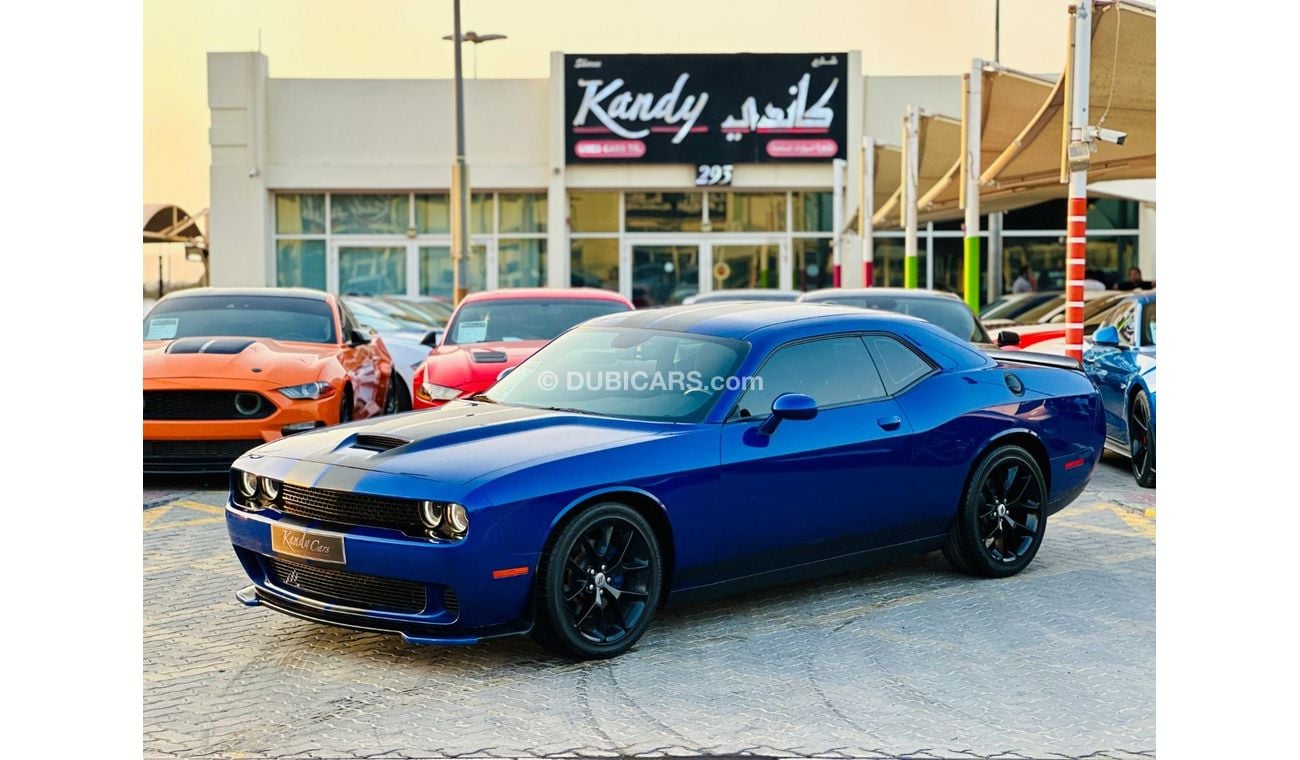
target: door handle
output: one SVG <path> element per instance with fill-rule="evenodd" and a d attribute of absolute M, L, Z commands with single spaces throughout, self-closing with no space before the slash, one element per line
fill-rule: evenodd
<path fill-rule="evenodd" d="M 901 425 L 901 418 L 897 416 L 890 417 L 882 417 L 877 419 L 878 425 L 883 429 L 889 431 L 897 430 Z"/>

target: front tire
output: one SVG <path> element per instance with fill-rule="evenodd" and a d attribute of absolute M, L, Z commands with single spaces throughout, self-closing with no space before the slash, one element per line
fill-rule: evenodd
<path fill-rule="evenodd" d="M 1040 468 L 1031 454 L 1019 446 L 1005 445 L 988 453 L 977 466 L 969 482 L 943 550 L 945 556 L 957 571 L 984 577 L 1010 577 L 1029 565 L 1041 544 L 1046 524 L 1046 483 Z"/>
<path fill-rule="evenodd" d="M 645 518 L 625 504 L 608 502 L 586 509 L 561 529 L 544 551 L 538 572 L 534 637 L 543 647 L 560 656 L 582 660 L 611 658 L 629 650 L 647 629 L 660 602 L 663 574 L 662 556 L 655 534 Z"/>
<path fill-rule="evenodd" d="M 353 417 L 353 395 L 350 387 L 345 387 L 343 392 L 340 397 L 340 403 L 338 419 L 338 424 L 343 424 L 351 421 Z"/>
<path fill-rule="evenodd" d="M 1154 427 L 1151 423 L 1150 406 L 1145 392 L 1139 392 L 1134 399 L 1130 409 L 1128 424 L 1130 443 L 1130 460 L 1135 479 L 1140 486 L 1146 488 L 1154 488 L 1156 484 L 1156 444 Z"/>

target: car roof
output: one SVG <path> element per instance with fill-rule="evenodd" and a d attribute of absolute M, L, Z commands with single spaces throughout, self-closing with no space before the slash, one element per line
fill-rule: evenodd
<path fill-rule="evenodd" d="M 490 300 L 513 299 L 538 299 L 606 300 L 622 303 L 628 303 L 626 298 L 616 292 L 598 288 L 580 287 L 568 288 L 504 288 L 492 290 L 478 291 L 467 295 L 461 300 L 461 304 Z"/>
<path fill-rule="evenodd" d="M 842 297 L 882 296 L 924 298 L 938 298 L 961 301 L 960 297 L 951 292 L 914 288 L 888 287 L 869 287 L 867 288 L 827 288 L 806 292 L 801 298 L 805 301 L 815 301 L 819 299 L 831 300 Z"/>
<path fill-rule="evenodd" d="M 735 339 L 743 339 L 759 330 L 779 327 L 809 320 L 822 320 L 830 323 L 851 321 L 856 325 L 885 327 L 891 325 L 925 323 L 917 318 L 889 312 L 823 303 L 736 301 L 707 303 L 641 310 L 598 317 L 585 323 L 592 326 L 638 328 L 693 333 Z"/>
<path fill-rule="evenodd" d="M 171 300 L 199 296 L 224 296 L 245 297 L 258 296 L 303 298 L 328 302 L 331 298 L 330 294 L 324 291 L 307 288 L 285 287 L 240 288 L 232 287 L 200 287 L 176 291 L 166 294 L 165 299 Z"/>

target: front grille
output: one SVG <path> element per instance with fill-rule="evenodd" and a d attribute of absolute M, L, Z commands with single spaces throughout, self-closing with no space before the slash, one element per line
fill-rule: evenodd
<path fill-rule="evenodd" d="M 426 537 L 426 530 L 419 517 L 418 501 L 412 500 L 304 487 L 286 483 L 282 485 L 281 511 L 289 515 L 310 519 L 342 524 L 395 529 L 414 537 Z"/>
<path fill-rule="evenodd" d="M 258 440 L 144 440 L 143 445 L 143 456 L 145 471 L 153 473 L 193 473 L 221 471 L 229 468 L 232 462 L 247 451 L 263 443 Z"/>
<path fill-rule="evenodd" d="M 367 609 L 379 609 L 410 613 L 422 612 L 426 605 L 426 590 L 423 584 L 411 581 L 375 577 L 278 558 L 264 557 L 270 576 L 280 585 L 317 600 Z"/>
<path fill-rule="evenodd" d="M 218 391 L 197 390 L 193 391 L 144 391 L 144 420 L 218 420 L 263 419 L 274 413 L 275 405 L 261 394 L 244 391 Z"/>

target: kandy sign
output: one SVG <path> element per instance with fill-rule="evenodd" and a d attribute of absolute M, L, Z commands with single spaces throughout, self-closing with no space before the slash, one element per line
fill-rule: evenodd
<path fill-rule="evenodd" d="M 566 163 L 611 162 L 711 164 L 755 163 L 777 161 L 825 161 L 846 156 L 847 86 L 847 56 L 843 53 L 815 54 L 633 55 L 565 55 Z"/>

